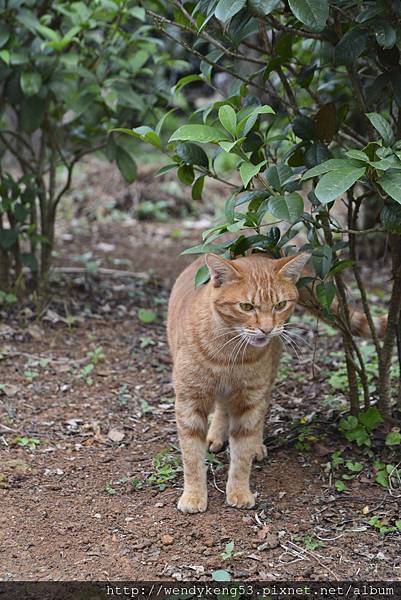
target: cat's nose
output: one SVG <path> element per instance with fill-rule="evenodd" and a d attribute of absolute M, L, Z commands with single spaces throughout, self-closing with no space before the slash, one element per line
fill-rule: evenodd
<path fill-rule="evenodd" d="M 259 328 L 259 330 L 263 335 L 267 335 L 271 333 L 271 328 L 265 327 L 263 328 Z"/>

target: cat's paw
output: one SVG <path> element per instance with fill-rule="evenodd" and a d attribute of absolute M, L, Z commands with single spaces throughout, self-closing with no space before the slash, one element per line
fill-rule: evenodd
<path fill-rule="evenodd" d="M 263 444 L 261 444 L 257 446 L 255 450 L 255 458 L 257 462 L 261 461 L 265 458 L 267 457 L 267 449 L 265 445 Z"/>
<path fill-rule="evenodd" d="M 220 452 L 223 448 L 225 444 L 225 440 L 222 438 L 208 436 L 207 439 L 208 447 L 210 452 L 216 453 Z"/>
<path fill-rule="evenodd" d="M 255 496 L 250 490 L 244 489 L 236 489 L 227 491 L 227 504 L 233 507 L 240 508 L 252 508 L 255 504 Z"/>
<path fill-rule="evenodd" d="M 179 501 L 177 506 L 180 511 L 184 513 L 192 513 L 190 514 L 206 511 L 207 505 L 207 495 L 199 493 L 190 493 L 184 492 L 181 497 Z"/>

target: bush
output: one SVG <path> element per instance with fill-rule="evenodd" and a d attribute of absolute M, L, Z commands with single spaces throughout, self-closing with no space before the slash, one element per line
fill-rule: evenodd
<path fill-rule="evenodd" d="M 6 171 L 4 159 L 0 177 L 0 289 L 7 290 L 13 282 L 21 283 L 23 266 L 30 268 L 37 282 L 45 282 L 49 270 L 54 240 L 54 225 L 58 205 L 71 183 L 74 167 L 85 154 L 100 151 L 115 162 L 127 182 L 132 182 L 136 176 L 136 165 L 126 139 L 109 136 L 109 130 L 118 123 L 131 127 L 150 117 L 158 104 L 166 104 L 162 84 L 167 62 L 173 64 L 164 50 L 162 41 L 153 34 L 152 29 L 145 21 L 145 10 L 133 1 L 92 0 L 88 2 L 13 0 L 0 2 L 0 80 L 2 89 L 0 151 L 3 158 L 7 152 L 15 161 Z M 59 170 L 64 179 L 61 187 L 57 181 Z"/>
<path fill-rule="evenodd" d="M 168 168 L 176 168 L 179 179 L 191 186 L 193 198 L 200 198 L 205 177 L 220 178 L 215 168 L 217 157 L 223 152 L 235 158 L 242 183 L 226 182 L 230 192 L 225 205 L 225 220 L 203 233 L 203 244 L 186 251 L 194 253 L 213 251 L 232 257 L 254 249 L 267 252 L 275 257 L 292 251 L 291 239 L 301 229 L 308 239 L 301 249 L 311 253 L 313 277 L 300 283 L 313 286 L 322 316 L 336 321 L 342 332 L 346 356 L 352 414 L 359 412 L 359 382 L 363 391 L 365 410 L 370 406 L 369 386 L 363 357 L 352 335 L 344 272 L 349 272 L 355 279 L 378 355 L 380 410 L 386 418 L 391 413 L 390 367 L 396 336 L 400 339 L 401 277 L 401 103 L 400 30 L 401 8 L 400 2 L 360 2 L 345 0 L 314 2 L 307 0 L 238 0 L 203 0 L 195 4 L 175 2 L 176 10 L 170 19 L 148 10 L 149 15 L 169 39 L 173 39 L 199 60 L 199 73 L 182 78 L 175 87 L 178 96 L 195 81 L 201 81 L 220 92 L 219 100 L 195 111 L 187 123 L 176 130 L 164 148 L 172 160 Z M 386 236 L 392 255 L 393 277 L 386 332 L 381 343 L 372 318 L 372 311 L 361 276 L 358 250 L 363 239 L 372 234 Z M 360 213 L 368 202 L 374 215 L 372 228 L 360 229 Z M 136 130 L 144 140 L 159 146 L 161 141 L 152 130 Z M 338 202 L 346 204 L 347 215 L 344 224 L 338 217 Z M 219 237 L 227 232 L 237 233 L 233 239 L 220 241 Z M 224 88 L 219 85 L 218 73 L 225 73 Z M 200 284 L 208 275 L 199 271 L 197 280 Z M 336 296 L 339 308 L 335 315 L 332 307 Z"/>

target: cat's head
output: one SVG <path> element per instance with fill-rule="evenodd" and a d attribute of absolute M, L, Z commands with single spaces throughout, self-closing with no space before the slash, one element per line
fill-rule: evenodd
<path fill-rule="evenodd" d="M 250 344 L 259 347 L 265 346 L 273 337 L 281 335 L 284 330 L 284 325 L 291 315 L 298 299 L 298 292 L 296 284 L 310 255 L 304 253 L 276 260 L 267 258 L 264 254 L 256 253 L 249 256 L 232 260 L 228 260 L 214 254 L 206 254 L 206 261 L 210 274 L 210 292 L 215 314 L 222 327 L 228 327 L 233 332 L 247 337 Z"/>

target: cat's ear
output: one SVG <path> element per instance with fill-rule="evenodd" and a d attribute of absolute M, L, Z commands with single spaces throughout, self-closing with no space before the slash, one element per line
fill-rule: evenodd
<path fill-rule="evenodd" d="M 281 265 L 278 265 L 278 275 L 282 276 L 296 283 L 300 277 L 303 269 L 310 257 L 310 255 L 306 253 L 301 253 L 294 256 L 291 256 L 285 259 L 280 259 Z"/>
<path fill-rule="evenodd" d="M 205 258 L 206 263 L 209 270 L 211 280 L 215 288 L 216 287 L 221 287 L 225 283 L 232 281 L 239 278 L 239 273 L 235 267 L 233 266 L 232 262 L 222 257 L 212 253 L 208 253 Z"/>

